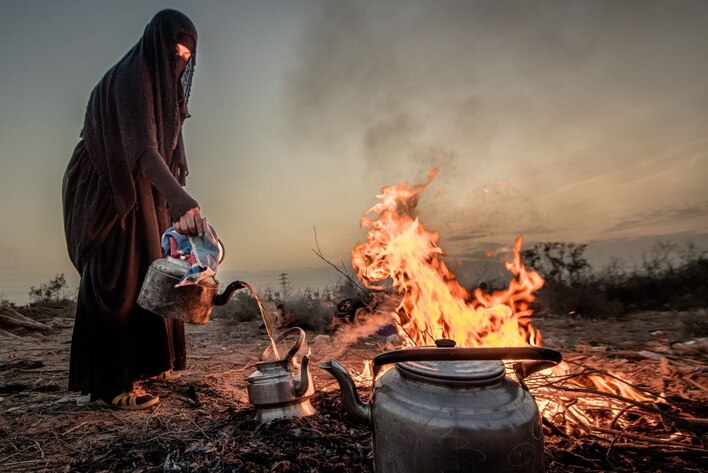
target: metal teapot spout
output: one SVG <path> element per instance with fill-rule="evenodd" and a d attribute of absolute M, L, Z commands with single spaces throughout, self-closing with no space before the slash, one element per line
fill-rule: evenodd
<path fill-rule="evenodd" d="M 300 370 L 301 368 L 300 380 L 293 385 L 293 392 L 295 396 L 300 397 L 306 393 L 310 386 L 310 379 L 308 371 L 309 360 L 309 356 L 305 355 L 302 359 L 301 365 Z"/>
<path fill-rule="evenodd" d="M 371 405 L 367 403 L 363 403 L 360 399 L 356 390 L 354 381 L 345 368 L 335 360 L 333 359 L 320 365 L 320 367 L 328 372 L 336 379 L 339 384 L 342 395 L 342 402 L 347 412 L 358 420 L 369 423 L 371 420 Z"/>
<path fill-rule="evenodd" d="M 226 304 L 231 299 L 233 295 L 236 291 L 245 287 L 243 281 L 234 281 L 227 286 L 223 293 L 215 295 L 212 300 L 212 305 L 217 306 L 221 306 Z"/>

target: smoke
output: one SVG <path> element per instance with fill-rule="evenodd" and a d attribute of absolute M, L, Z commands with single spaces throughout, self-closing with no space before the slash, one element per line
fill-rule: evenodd
<path fill-rule="evenodd" d="M 704 135 L 708 88 L 708 66 L 704 58 L 708 43 L 703 27 L 708 18 L 707 4 L 693 1 L 666 2 L 654 1 L 455 1 L 349 1 L 325 2 L 319 15 L 314 18 L 297 45 L 287 77 L 285 118 L 292 132 L 292 145 L 306 147 L 310 156 L 339 163 L 357 161 L 363 179 L 385 184 L 423 177 L 433 163 L 441 168 L 439 184 L 446 186 L 435 212 L 440 220 L 454 221 L 462 211 L 480 203 L 479 191 L 486 185 L 505 179 L 522 199 L 495 199 L 494 208 L 482 215 L 489 234 L 499 227 L 516 226 L 515 232 L 586 222 L 620 196 L 597 193 L 591 196 L 557 196 L 550 202 L 540 200 L 558 190 L 597 176 L 600 187 L 605 176 L 649 158 L 668 159 L 667 151 Z M 514 213 L 512 224 L 493 219 Z"/>
<path fill-rule="evenodd" d="M 511 117 L 521 120 L 533 111 L 533 91 L 524 87 L 529 81 L 533 87 L 548 79 L 534 64 L 542 62 L 548 67 L 578 63 L 591 52 L 586 43 L 563 30 L 568 26 L 553 25 L 568 7 L 548 8 L 525 2 L 516 3 L 451 1 L 443 2 L 342 2 L 325 2 L 320 16 L 308 28 L 298 48 L 293 67 L 288 76 L 289 119 L 302 139 L 327 142 L 355 134 L 360 156 L 365 160 L 368 172 L 383 172 L 401 164 L 415 169 L 423 164 L 431 150 L 445 150 L 484 157 L 503 132 L 504 121 Z"/>
<path fill-rule="evenodd" d="M 366 315 L 363 320 L 359 319 L 352 325 L 343 325 L 331 340 L 328 346 L 334 350 L 330 353 L 321 353 L 321 357 L 326 355 L 332 358 L 337 358 L 342 356 L 348 349 L 353 344 L 360 338 L 367 337 L 371 335 L 379 329 L 394 322 L 391 313 L 379 311 L 375 313 Z"/>

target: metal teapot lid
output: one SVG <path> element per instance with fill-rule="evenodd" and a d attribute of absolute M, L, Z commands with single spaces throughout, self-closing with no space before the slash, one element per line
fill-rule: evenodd
<path fill-rule="evenodd" d="M 493 383 L 505 377 L 505 366 L 501 360 L 450 360 L 440 361 L 426 360 L 424 361 L 412 361 L 397 363 L 396 366 L 404 376 L 435 384 L 456 385 L 480 385 Z M 434 341 L 438 348 L 453 348 L 456 343 L 451 339 L 439 339 Z"/>
<path fill-rule="evenodd" d="M 505 377 L 505 368 L 503 362 L 498 360 L 477 361 L 463 360 L 453 360 L 451 361 L 418 361 L 397 363 L 396 366 L 403 376 L 434 384 L 455 385 L 477 385 L 490 384 Z"/>
<path fill-rule="evenodd" d="M 534 360 L 533 362 L 514 363 L 514 370 L 520 380 L 537 371 L 555 366 L 562 361 L 562 355 L 555 350 L 538 347 L 496 347 L 456 348 L 453 340 L 435 340 L 437 347 L 415 347 L 389 351 L 377 355 L 372 361 L 374 380 L 384 365 L 395 363 L 399 373 L 403 376 L 434 384 L 453 385 L 472 385 L 491 384 L 503 378 L 505 374 L 505 368 L 501 360 Z"/>

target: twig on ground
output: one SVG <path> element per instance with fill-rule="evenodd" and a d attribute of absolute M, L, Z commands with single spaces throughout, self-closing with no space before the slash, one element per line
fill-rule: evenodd
<path fill-rule="evenodd" d="M 210 441 L 212 440 L 210 436 L 205 433 L 204 431 L 193 419 L 189 418 L 190 422 L 197 428 L 206 439 Z"/>
<path fill-rule="evenodd" d="M 657 438 L 644 435 L 636 434 L 629 432 L 624 432 L 599 426 L 588 426 L 593 431 L 604 433 L 610 435 L 616 436 L 620 434 L 624 437 L 642 441 L 659 446 L 668 446 L 678 448 L 683 448 L 708 454 L 708 450 L 704 448 Z"/>
<path fill-rule="evenodd" d="M 243 372 L 247 369 L 251 368 L 256 365 L 254 364 L 256 363 L 248 363 L 248 364 L 241 368 L 233 369 L 218 373 L 214 373 L 205 375 L 204 377 L 207 378 L 217 378 L 230 374 L 235 373 L 239 373 Z"/>
<path fill-rule="evenodd" d="M 31 446 L 26 448 L 22 450 L 19 450 L 1 459 L 0 460 L 0 464 L 2 464 L 8 460 L 22 453 L 23 453 L 33 447 Z"/>
<path fill-rule="evenodd" d="M 707 388 L 703 386 L 697 382 L 693 380 L 689 377 L 684 377 L 683 380 L 692 385 L 703 391 L 708 392 L 708 388 Z"/>
<path fill-rule="evenodd" d="M 634 405 L 627 405 L 621 410 L 616 414 L 610 423 L 610 429 L 614 429 L 617 422 L 622 415 L 634 407 L 637 407 Z"/>

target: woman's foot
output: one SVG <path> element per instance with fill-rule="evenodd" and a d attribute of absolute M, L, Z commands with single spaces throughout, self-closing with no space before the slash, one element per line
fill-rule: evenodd
<path fill-rule="evenodd" d="M 114 396 L 106 396 L 98 400 L 98 403 L 103 406 L 110 407 L 114 409 L 125 410 L 140 410 L 147 409 L 160 403 L 160 397 L 149 394 L 140 388 L 134 388 L 132 391 L 120 393 Z"/>

